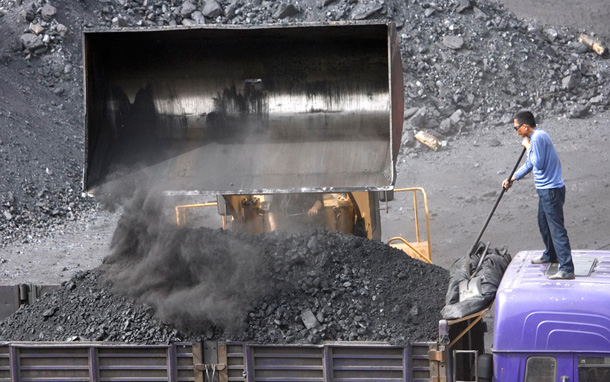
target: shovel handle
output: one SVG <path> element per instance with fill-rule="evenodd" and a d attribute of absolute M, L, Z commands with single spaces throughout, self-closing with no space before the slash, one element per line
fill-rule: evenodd
<path fill-rule="evenodd" d="M 502 186 L 502 189 L 493 207 L 486 220 L 484 225 L 479 233 L 470 250 L 467 254 L 466 261 L 466 273 L 469 278 L 470 276 L 470 258 L 473 253 L 476 249 L 480 240 L 490 221 L 500 201 L 506 190 Z M 509 181 L 516 171 L 527 149 L 523 148 L 518 160 L 515 165 L 508 177 Z"/>

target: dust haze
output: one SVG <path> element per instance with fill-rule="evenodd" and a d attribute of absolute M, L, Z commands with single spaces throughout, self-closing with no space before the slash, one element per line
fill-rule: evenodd
<path fill-rule="evenodd" d="M 123 208 L 123 212 L 112 237 L 111 246 L 111 255 L 104 260 L 107 276 L 113 283 L 116 290 L 127 294 L 155 307 L 158 318 L 184 328 L 195 329 L 212 325 L 230 330 L 237 329 L 252 303 L 272 290 L 265 259 L 260 251 L 237 236 L 228 232 L 203 228 L 195 229 L 176 226 L 169 213 L 173 211 L 172 199 L 162 196 L 158 188 L 138 187 L 131 196 L 123 194 L 119 201 Z M 123 190 L 115 192 L 116 196 L 129 189 L 129 185 L 118 183 L 114 186 Z"/>

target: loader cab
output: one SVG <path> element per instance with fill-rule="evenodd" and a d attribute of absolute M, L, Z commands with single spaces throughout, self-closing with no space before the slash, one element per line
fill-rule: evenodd
<path fill-rule="evenodd" d="M 355 191 L 346 193 L 276 194 L 260 194 L 218 195 L 215 202 L 180 204 L 175 206 L 175 221 L 178 226 L 196 226 L 202 209 L 216 208 L 222 219 L 222 228 L 255 234 L 277 230 L 292 232 L 302 232 L 317 228 L 331 232 L 340 232 L 374 240 L 382 240 L 382 230 L 384 215 L 389 207 L 386 200 L 382 200 L 385 192 Z M 389 238 L 387 244 L 404 252 L 411 257 L 432 264 L 430 236 L 429 212 L 426 191 L 420 187 L 394 189 L 396 193 L 406 196 L 395 201 L 409 218 L 402 235 Z M 308 216 L 306 209 L 316 200 L 321 203 L 317 216 Z M 285 208 L 287 203 L 301 198 L 305 201 L 300 210 Z"/>
<path fill-rule="evenodd" d="M 317 228 L 333 232 L 340 232 L 377 240 L 381 240 L 380 212 L 377 192 L 350 192 L 348 193 L 288 193 L 233 195 L 221 195 L 217 198 L 218 212 L 223 218 L 224 224 L 223 228 L 246 232 L 253 234 L 278 230 L 289 232 L 301 232 Z M 316 208 L 316 214 L 309 214 L 308 209 Z M 190 206 L 179 206 L 179 208 L 187 208 Z M 182 218 L 181 223 L 186 221 Z"/>
<path fill-rule="evenodd" d="M 610 251 L 572 251 L 576 276 L 574 280 L 553 281 L 548 279 L 548 275 L 556 271 L 557 264 L 545 265 L 531 265 L 531 259 L 541 255 L 541 251 L 526 251 L 516 254 L 505 273 L 496 295 L 493 352 L 493 381 L 500 382 L 516 381 L 529 382 L 597 382 L 610 381 Z"/>

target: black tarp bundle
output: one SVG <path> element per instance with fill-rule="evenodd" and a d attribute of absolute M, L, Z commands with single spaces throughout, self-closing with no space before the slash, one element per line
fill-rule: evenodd
<path fill-rule="evenodd" d="M 490 249 L 489 244 L 484 245 L 480 242 L 474 254 L 470 256 L 469 266 L 471 275 L 476 276 L 481 278 L 480 294 L 472 296 L 461 301 L 459 297 L 459 283 L 468 279 L 465 266 L 465 258 L 461 257 L 455 261 L 450 270 L 450 280 L 446 297 L 446 305 L 441 309 L 441 314 L 444 319 L 457 319 L 479 311 L 490 305 L 493 301 L 501 280 L 506 269 L 511 260 L 511 256 L 505 247 L 501 248 Z M 483 254 L 485 255 L 478 271 L 475 275 L 476 269 Z"/>

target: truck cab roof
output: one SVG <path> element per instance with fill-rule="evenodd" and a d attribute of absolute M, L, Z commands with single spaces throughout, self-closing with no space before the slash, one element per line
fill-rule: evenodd
<path fill-rule="evenodd" d="M 571 351 L 592 352 L 610 349 L 610 251 L 579 250 L 572 252 L 576 276 L 575 280 L 548 280 L 548 274 L 556 270 L 558 264 L 532 264 L 530 260 L 541 255 L 543 251 L 525 251 L 517 253 L 508 267 L 499 286 L 495 303 L 494 352 L 535 351 Z"/>

